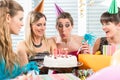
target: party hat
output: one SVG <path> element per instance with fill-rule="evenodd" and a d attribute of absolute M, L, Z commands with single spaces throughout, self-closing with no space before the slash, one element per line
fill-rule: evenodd
<path fill-rule="evenodd" d="M 63 12 L 64 12 L 55 2 L 56 14 L 58 16 Z"/>
<path fill-rule="evenodd" d="M 112 2 L 108 11 L 110 14 L 114 14 L 118 13 L 118 9 L 116 0 L 112 0 Z"/>
<path fill-rule="evenodd" d="M 35 8 L 34 10 L 38 12 L 43 12 L 44 8 L 44 0 L 42 0 Z"/>

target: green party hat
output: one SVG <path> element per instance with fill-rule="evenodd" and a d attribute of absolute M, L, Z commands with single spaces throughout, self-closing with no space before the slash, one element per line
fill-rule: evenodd
<path fill-rule="evenodd" d="M 118 13 L 118 9 L 116 0 L 112 0 L 112 2 L 108 11 L 110 14 L 114 14 Z"/>

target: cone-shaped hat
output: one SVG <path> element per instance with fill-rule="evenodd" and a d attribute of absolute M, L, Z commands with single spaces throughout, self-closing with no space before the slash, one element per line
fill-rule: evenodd
<path fill-rule="evenodd" d="M 43 13 L 44 7 L 44 0 L 40 0 L 42 1 L 36 6 L 34 10 L 39 12 Z"/>
<path fill-rule="evenodd" d="M 65 12 L 55 3 L 56 15 L 58 16 L 63 12 Z"/>
<path fill-rule="evenodd" d="M 110 6 L 108 11 L 110 14 L 114 14 L 118 13 L 118 9 L 116 0 L 112 0 L 112 2 Z"/>

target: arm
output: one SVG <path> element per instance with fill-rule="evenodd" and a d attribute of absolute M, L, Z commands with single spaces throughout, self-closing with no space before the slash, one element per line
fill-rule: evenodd
<path fill-rule="evenodd" d="M 81 53 L 92 53 L 90 51 L 90 47 L 87 42 L 83 43 L 82 42 L 82 46 Z"/>
<path fill-rule="evenodd" d="M 48 42 L 50 46 L 50 53 L 54 53 L 54 49 L 58 48 L 57 47 L 55 39 L 53 37 L 51 38 L 50 39 L 49 37 Z"/>
<path fill-rule="evenodd" d="M 81 50 L 80 53 L 90 53 L 90 47 L 88 43 L 86 42 L 82 42 L 84 39 L 84 37 L 82 35 L 79 40 L 81 41 Z"/>
<path fill-rule="evenodd" d="M 19 42 L 17 46 L 17 54 L 19 57 L 21 62 L 21 66 L 23 66 L 28 63 L 28 58 L 25 48 L 26 50 L 24 41 L 21 42 Z"/>
<path fill-rule="evenodd" d="M 93 54 L 94 54 L 98 51 L 100 44 L 100 42 L 101 38 L 98 38 L 95 43 L 93 47 Z"/>

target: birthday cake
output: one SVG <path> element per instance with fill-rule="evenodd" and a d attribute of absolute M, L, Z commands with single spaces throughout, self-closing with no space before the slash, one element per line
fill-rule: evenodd
<path fill-rule="evenodd" d="M 77 65 L 77 60 L 76 56 L 69 55 L 65 56 L 65 55 L 54 57 L 56 56 L 52 55 L 50 56 L 46 56 L 44 57 L 44 61 L 43 62 L 44 66 L 49 67 L 56 67 L 61 68 L 72 67 L 76 67 Z"/>

